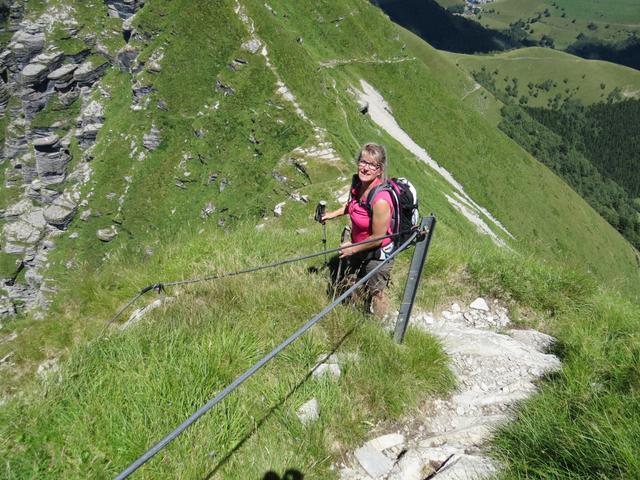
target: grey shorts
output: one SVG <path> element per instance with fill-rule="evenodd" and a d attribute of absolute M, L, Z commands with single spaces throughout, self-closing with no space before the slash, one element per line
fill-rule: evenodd
<path fill-rule="evenodd" d="M 362 278 L 383 262 L 383 260 L 373 259 L 367 259 L 365 254 L 357 254 L 349 257 L 348 270 L 351 274 L 355 274 L 358 280 Z M 391 271 L 393 266 L 394 260 L 392 259 L 384 264 L 365 284 L 369 294 L 373 294 L 387 288 L 389 284 Z"/>

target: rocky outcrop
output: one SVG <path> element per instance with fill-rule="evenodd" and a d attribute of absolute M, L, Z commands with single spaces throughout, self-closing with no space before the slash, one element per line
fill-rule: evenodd
<path fill-rule="evenodd" d="M 160 146 L 161 140 L 161 135 L 160 137 L 161 132 L 155 124 L 153 124 L 149 133 L 143 135 L 143 145 L 146 149 L 151 150 L 155 150 Z"/>
<path fill-rule="evenodd" d="M 73 73 L 73 79 L 80 87 L 85 86 L 90 86 L 98 80 L 109 66 L 109 62 L 105 59 L 103 60 L 93 60 L 82 63 Z"/>
<path fill-rule="evenodd" d="M 21 305 L 20 310 L 47 305 L 46 295 L 52 288 L 45 284 L 41 270 L 46 268 L 48 251 L 54 247 L 54 238 L 65 230 L 76 214 L 80 186 L 88 181 L 91 170 L 85 162 L 79 162 L 69 183 L 67 170 L 71 157 L 69 149 L 71 135 L 76 133 L 81 149 L 91 148 L 104 121 L 103 107 L 92 94 L 92 88 L 109 66 L 109 60 L 98 55 L 87 57 L 101 48 L 96 38 L 87 36 L 76 52 L 65 54 L 47 43 L 47 34 L 57 28 L 62 28 L 72 37 L 78 34 L 78 25 L 72 17 L 73 9 L 63 5 L 50 5 L 44 14 L 35 20 L 22 20 L 22 9 L 12 7 L 11 30 L 15 32 L 8 45 L 0 54 L 0 112 L 7 120 L 4 138 L 4 145 L 0 145 L 0 157 L 8 162 L 3 165 L 5 185 L 0 188 L 12 188 L 17 194 L 22 191 L 22 197 L 12 205 L 4 206 L 0 214 L 1 244 L 4 252 L 16 255 L 16 260 L 24 270 L 24 278 L 19 282 L 10 282 L 0 295 L 0 302 L 14 307 L 0 309 L 5 314 L 17 311 L 16 305 Z M 63 121 L 47 125 L 42 123 L 47 116 L 39 117 L 37 127 L 33 125 L 35 117 L 54 99 L 64 106 L 69 105 L 82 95 L 82 110 L 75 124 L 77 132 L 68 129 Z M 138 9 L 141 2 L 118 2 L 126 8 Z M 14 1 L 13 5 L 23 5 L 23 1 Z M 90 159 L 90 155 L 84 155 L 83 160 Z"/>
<path fill-rule="evenodd" d="M 76 213 L 77 207 L 75 203 L 67 196 L 60 196 L 49 206 L 44 210 L 43 215 L 48 224 L 62 230 L 66 229 Z"/>
<path fill-rule="evenodd" d="M 128 19 L 134 15 L 138 10 L 144 6 L 145 0 L 105 0 L 108 10 L 108 14 L 112 17 L 124 19 Z"/>
<path fill-rule="evenodd" d="M 87 149 L 89 147 L 95 142 L 98 132 L 102 128 L 104 120 L 104 110 L 102 104 L 95 100 L 89 100 L 86 95 L 83 101 L 83 107 L 80 115 L 77 120 L 76 129 L 76 136 L 78 139 L 80 145 L 83 149 Z"/>
<path fill-rule="evenodd" d="M 36 167 L 38 178 L 42 186 L 58 184 L 64 181 L 66 177 L 66 167 L 71 158 L 68 149 L 63 147 L 59 137 L 53 133 L 47 136 L 34 138 L 32 142 L 35 151 Z"/>

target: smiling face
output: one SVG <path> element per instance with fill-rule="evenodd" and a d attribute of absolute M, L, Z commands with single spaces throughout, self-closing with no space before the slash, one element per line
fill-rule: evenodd
<path fill-rule="evenodd" d="M 380 165 L 373 156 L 367 153 L 368 152 L 363 152 L 358 162 L 358 176 L 361 182 L 365 183 L 369 183 L 376 179 L 382 173 L 382 169 Z"/>

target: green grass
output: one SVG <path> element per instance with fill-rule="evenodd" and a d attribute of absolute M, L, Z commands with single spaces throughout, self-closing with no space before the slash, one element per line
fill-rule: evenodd
<path fill-rule="evenodd" d="M 498 91 L 504 92 L 517 79 L 518 89 L 513 101 L 517 102 L 523 95 L 527 100 L 527 105 L 532 106 L 548 107 L 556 97 L 563 99 L 570 98 L 578 100 L 587 105 L 600 101 L 606 101 L 615 89 L 619 90 L 622 98 L 640 98 L 640 74 L 637 70 L 603 61 L 585 60 L 566 53 L 544 48 L 531 47 L 492 55 L 469 55 L 449 53 L 444 54 L 468 73 L 485 71 L 490 75 Z"/>
<path fill-rule="evenodd" d="M 4 478 L 107 478 L 116 473 L 328 303 L 325 272 L 313 273 L 306 267 L 321 267 L 321 260 L 228 280 L 168 290 L 174 298 L 132 328 L 99 336 L 108 318 L 141 288 L 152 283 L 240 269 L 320 249 L 321 227 L 312 221 L 314 205 L 322 198 L 337 207 L 335 192 L 348 183 L 354 151 L 365 141 L 380 141 L 388 147 L 391 175 L 407 175 L 420 189 L 422 213 L 435 211 L 439 221 L 415 308 L 435 309 L 449 301 L 488 292 L 509 301 L 514 312 L 534 313 L 549 331 L 557 331 L 561 342 L 571 342 L 569 315 L 592 303 L 601 282 L 621 290 L 638 288 L 635 252 L 563 183 L 493 127 L 474 105 L 459 102 L 469 80 L 440 55 L 403 35 L 376 9 L 367 4 L 270 1 L 274 14 L 258 0 L 245 2 L 259 35 L 267 40 L 271 69 L 262 57 L 239 49 L 248 35 L 233 11 L 234 1 L 220 3 L 159 0 L 147 3 L 135 18 L 135 28 L 148 35 L 133 41 L 144 59 L 163 48 L 162 72 L 141 74 L 140 80 L 154 87 L 147 111 L 131 111 L 131 76 L 111 69 L 100 82 L 111 98 L 105 100 L 106 120 L 94 152 L 92 181 L 82 189 L 93 214 L 87 222 L 75 221 L 56 242 L 46 274 L 58 292 L 44 320 L 25 316 L 6 322 L 6 330 L 18 333 L 18 339 L 0 346 L 0 358 L 13 350 L 17 369 L 0 371 L 2 394 L 14 397 L 0 408 L 0 453 Z M 332 478 L 331 463 L 364 440 L 377 422 L 392 423 L 433 397 L 453 388 L 444 354 L 433 339 L 411 329 L 402 348 L 354 307 L 342 306 L 141 470 L 140 478 L 184 477 L 259 478 L 266 472 L 297 468 L 308 478 Z M 458 178 L 473 197 L 498 217 L 517 237 L 512 251 L 500 251 L 446 202 L 452 188 L 359 112 L 350 90 L 363 77 L 384 95 L 402 127 Z M 309 118 L 322 128 L 343 160 L 336 162 L 308 161 L 309 181 L 289 161 L 294 148 L 317 144 L 314 131 L 275 90 L 278 77 L 284 80 Z M 358 355 L 344 364 L 339 382 L 302 381 L 319 354 L 333 349 Z M 318 70 L 319 60 L 373 58 L 385 59 L 414 54 L 418 59 L 396 64 L 349 65 Z M 314 396 L 320 401 L 321 421 L 303 428 L 294 415 L 300 404 Z M 397 306 L 410 259 L 405 254 L 395 265 L 391 297 Z M 143 136 L 154 124 L 161 129 L 161 146 L 138 161 Z M 32 373 L 43 359 L 61 357 L 61 370 L 42 381 Z M 115 44 L 118 33 L 81 9 L 85 32 L 100 28 Z M 117 225 L 119 237 L 106 244 L 96 240 L 96 229 Z M 342 223 L 328 224 L 329 245 L 336 245 Z M 235 89 L 228 97 L 215 89 L 216 78 Z M 227 66 L 237 56 L 249 63 L 234 73 Z M 217 209 L 211 217 L 201 218 L 201 208 L 210 201 Z M 308 205 L 289 199 L 292 191 L 310 196 Z M 273 218 L 273 206 L 286 199 L 284 216 Z M 169 106 L 166 112 L 155 107 L 160 99 Z M 223 191 L 218 187 L 223 177 L 231 182 Z M 288 177 L 286 183 L 274 180 L 274 173 Z M 122 205 L 117 201 L 131 183 Z"/>
<path fill-rule="evenodd" d="M 556 48 L 565 48 L 576 40 L 577 36 L 581 33 L 606 41 L 616 42 L 628 38 L 630 34 L 640 32 L 640 14 L 635 0 L 623 0 L 612 4 L 597 0 L 499 0 L 482 6 L 480 14 L 475 15 L 475 19 L 484 26 L 497 29 L 508 29 L 509 25 L 520 20 L 525 21 L 538 18 L 535 22 L 530 22 L 526 28 L 529 38 L 539 40 L 546 34 L 554 39 Z M 596 25 L 595 30 L 589 28 L 589 24 Z M 550 15 L 543 15 L 546 9 Z"/>
<path fill-rule="evenodd" d="M 303 265 L 167 292 L 176 299 L 127 332 L 115 332 L 72 351 L 57 381 L 56 373 L 33 393 L 46 389 L 46 402 L 14 400 L 1 410 L 3 435 L 0 447 L 7 462 L 3 467 L 5 478 L 21 478 L 27 475 L 44 475 L 50 477 L 111 476 L 179 422 L 327 304 L 325 274 L 309 273 Z M 225 478 L 254 478 L 272 469 L 298 468 L 311 478 L 328 478 L 332 458 L 361 440 L 374 421 L 389 420 L 409 411 L 427 396 L 452 385 L 442 352 L 432 339 L 411 330 L 404 347 L 397 347 L 379 327 L 350 307 L 341 307 L 254 378 L 168 449 L 163 461 L 154 461 L 142 471 L 143 478 L 158 478 L 179 470 L 188 476 L 202 476 L 218 466 Z M 151 258 L 138 260 L 144 270 L 129 260 L 129 267 L 106 266 L 99 275 L 84 274 L 83 292 L 65 292 L 68 301 L 54 308 L 58 331 L 68 328 L 99 330 L 108 311 L 115 309 L 114 292 L 100 289 L 104 285 L 144 284 L 154 275 L 198 275 L 209 269 L 230 270 L 265 261 L 280 250 L 317 237 L 317 231 L 296 239 L 274 224 L 258 237 L 252 224 L 235 230 L 232 240 L 214 228 L 200 236 L 184 233 L 189 243 L 162 247 Z M 358 361 L 343 361 L 343 374 L 339 383 L 307 381 L 298 386 L 320 353 L 329 351 L 348 335 L 338 351 L 357 355 Z M 301 427 L 294 415 L 299 405 L 314 395 L 321 402 L 322 420 L 310 428 Z M 93 306 L 103 303 L 103 308 L 85 313 L 78 300 L 94 297 Z M 247 437 L 245 445 L 225 462 L 219 462 Z M 167 262 L 177 270 L 191 266 L 192 271 L 167 273 Z M 5 440 L 20 437 L 18 450 Z M 207 456 L 210 451 L 218 452 L 213 460 Z M 126 403 L 112 400 L 130 398 Z"/>
<path fill-rule="evenodd" d="M 406 43 L 409 51 L 424 63 L 430 71 L 437 75 L 440 83 L 463 102 L 482 115 L 487 122 L 497 126 L 501 119 L 500 110 L 503 104 L 493 96 L 493 94 L 477 84 L 469 72 L 463 69 L 456 68 L 456 57 L 451 58 L 444 52 L 438 51 L 412 32 L 398 26 L 400 36 Z"/>

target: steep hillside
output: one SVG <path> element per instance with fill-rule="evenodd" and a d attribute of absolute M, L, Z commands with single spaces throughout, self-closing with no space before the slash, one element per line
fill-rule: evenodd
<path fill-rule="evenodd" d="M 321 248 L 319 227 L 310 220 L 317 200 L 326 199 L 333 207 L 346 189 L 358 146 L 372 139 L 388 146 L 392 175 L 408 175 L 421 191 L 423 214 L 433 210 L 440 220 L 417 306 L 437 309 L 445 300 L 484 291 L 504 298 L 515 311 L 546 319 L 584 303 L 604 283 L 637 300 L 639 272 L 636 252 L 570 188 L 462 101 L 455 88 L 444 84 L 439 64 L 456 68 L 443 58 L 430 64 L 412 53 L 387 17 L 366 2 L 208 1 L 173 0 L 70 2 L 29 2 L 12 25 L 13 37 L 1 57 L 4 126 L 2 276 L 5 280 L 3 332 L 0 349 L 3 404 L 0 408 L 0 444 L 6 477 L 109 477 L 118 471 L 329 302 L 321 261 L 216 283 L 206 283 L 167 291 L 151 314 L 135 325 L 120 322 L 105 330 L 105 321 L 145 284 L 234 270 Z M 142 478 L 185 477 L 259 478 L 264 472 L 298 466 L 311 478 L 332 478 L 334 461 L 364 438 L 374 423 L 395 420 L 453 385 L 442 350 L 430 336 L 411 330 L 405 347 L 397 347 L 353 306 L 344 306 L 207 418 L 141 472 Z M 336 349 L 347 359 L 342 381 L 304 381 L 320 355 Z M 323 421 L 311 426 L 300 425 L 294 413 L 310 396 L 320 399 Z M 393 294 L 397 305 L 408 258 L 398 261 Z M 342 225 L 332 224 L 328 236 L 336 242 Z"/>

